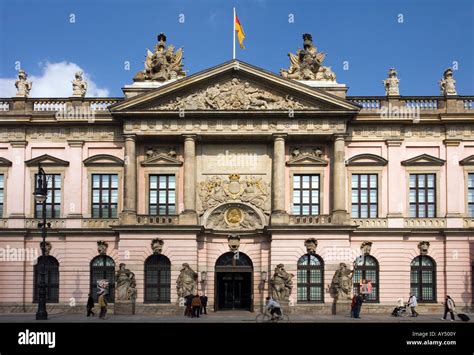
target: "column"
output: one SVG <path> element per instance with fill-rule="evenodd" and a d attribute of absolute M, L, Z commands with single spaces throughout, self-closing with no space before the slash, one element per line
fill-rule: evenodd
<path fill-rule="evenodd" d="M 68 218 L 82 218 L 82 179 L 83 175 L 82 150 L 85 141 L 80 140 L 68 140 L 69 151 L 68 158 L 70 165 L 66 172 L 65 182 L 65 186 L 64 186 L 68 193 L 64 193 L 64 199 L 65 203 L 64 210 Z"/>
<path fill-rule="evenodd" d="M 445 155 L 446 163 L 445 168 L 446 190 L 445 194 L 446 198 L 446 206 L 447 228 L 462 228 L 463 226 L 462 216 L 466 203 L 465 188 L 459 186 L 460 182 L 464 181 L 464 170 L 462 166 L 460 166 L 459 162 L 463 157 L 463 147 L 460 145 L 461 141 L 460 139 L 444 139 L 445 149 Z M 441 195 L 439 200 L 443 201 L 443 196 Z M 442 193 L 440 188 L 438 193 Z"/>
<path fill-rule="evenodd" d="M 399 139 L 391 139 L 386 141 L 387 149 L 388 168 L 387 172 L 388 176 L 387 182 L 387 186 L 380 187 L 385 190 L 388 198 L 388 211 L 387 209 L 388 225 L 391 228 L 403 228 L 404 224 L 403 217 L 403 209 L 406 202 L 406 174 L 401 162 L 403 155 L 401 147 L 403 140 Z M 383 193 L 382 189 L 379 193 Z"/>
<path fill-rule="evenodd" d="M 196 150 L 195 143 L 196 139 L 196 135 L 184 135 L 184 189 L 183 193 L 184 209 L 180 216 L 180 224 L 185 224 L 192 225 L 197 224 L 196 203 L 196 161 L 195 163 Z"/>
<path fill-rule="evenodd" d="M 333 197 L 332 224 L 343 224 L 347 223 L 349 218 L 346 207 L 346 191 L 345 184 L 346 178 L 345 155 L 345 144 L 344 135 L 335 135 L 334 148 L 333 171 Z"/>
<path fill-rule="evenodd" d="M 124 177 L 124 205 L 121 218 L 121 224 L 135 224 L 136 222 L 137 201 L 136 197 L 137 193 L 137 181 L 136 158 L 136 137 L 133 133 L 129 135 L 125 135 L 125 142 Z"/>
<path fill-rule="evenodd" d="M 24 140 L 20 140 L 16 141 L 10 141 L 11 149 L 12 167 L 8 179 L 4 179 L 7 186 L 7 194 L 6 198 L 7 202 L 7 216 L 11 219 L 24 219 L 30 209 L 28 207 L 31 200 L 33 198 L 34 186 L 29 186 L 30 182 L 26 180 L 25 173 L 26 147 L 28 142 Z M 9 223 L 9 227 L 11 228 L 23 226 L 22 224 L 16 225 L 18 224 Z M 32 193 L 25 197 L 25 191 Z M 31 179 L 32 183 L 35 179 Z M 27 183 L 29 187 L 26 188 Z"/>
<path fill-rule="evenodd" d="M 285 149 L 285 140 L 286 134 L 276 134 L 274 137 L 274 148 L 272 166 L 272 206 L 271 225 L 286 224 L 289 222 L 289 217 L 285 208 L 285 166 L 286 162 Z"/>

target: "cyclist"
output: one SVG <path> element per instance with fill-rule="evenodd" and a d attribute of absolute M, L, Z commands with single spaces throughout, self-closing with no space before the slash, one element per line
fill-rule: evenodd
<path fill-rule="evenodd" d="M 272 321 L 276 319 L 277 318 L 275 317 L 281 318 L 282 316 L 281 307 L 279 303 L 271 298 L 272 297 L 267 297 L 266 299 L 267 303 L 265 309 L 270 312 L 272 318 L 271 319 Z M 275 316 L 276 313 L 276 317 Z"/>

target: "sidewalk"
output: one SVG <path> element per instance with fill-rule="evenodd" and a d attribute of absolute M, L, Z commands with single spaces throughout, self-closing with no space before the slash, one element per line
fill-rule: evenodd
<path fill-rule="evenodd" d="M 35 321 L 35 313 L 18 313 L 0 314 L 0 323 L 42 323 L 47 322 L 56 323 L 105 323 L 109 322 L 114 323 L 255 323 L 255 318 L 259 312 L 248 312 L 242 311 L 236 312 L 226 311 L 224 312 L 212 312 L 207 315 L 203 315 L 199 318 L 189 318 L 182 316 L 176 316 L 168 315 L 164 316 L 146 315 L 134 315 L 130 316 L 109 314 L 105 320 L 99 319 L 97 313 L 95 317 L 88 317 L 78 314 L 49 314 L 49 321 Z M 361 313 L 361 319 L 354 319 L 347 316 L 320 315 L 316 316 L 312 315 L 290 315 L 290 323 L 461 323 L 465 323 L 457 319 L 453 322 L 449 321 L 449 314 L 447 321 L 441 320 L 442 314 L 422 314 L 418 317 L 393 317 L 387 314 L 366 314 Z M 469 314 L 472 320 L 474 315 Z"/>

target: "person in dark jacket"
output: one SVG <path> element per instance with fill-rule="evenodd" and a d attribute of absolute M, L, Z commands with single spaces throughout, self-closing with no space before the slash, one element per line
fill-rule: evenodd
<path fill-rule="evenodd" d="M 363 298 L 362 295 L 358 294 L 356 297 L 355 303 L 354 314 L 354 318 L 360 318 L 360 313 L 363 302 Z"/>
<path fill-rule="evenodd" d="M 184 315 L 188 317 L 192 317 L 192 301 L 193 295 L 190 294 L 185 297 L 185 311 Z"/>
<path fill-rule="evenodd" d="M 204 295 L 200 296 L 201 303 L 202 305 L 200 311 L 201 314 L 207 314 L 207 305 L 208 297 L 203 294 Z"/>
<path fill-rule="evenodd" d="M 86 308 L 87 310 L 87 317 L 89 317 L 92 313 L 92 316 L 95 316 L 95 313 L 93 312 L 94 302 L 93 298 L 89 292 L 88 299 Z"/>

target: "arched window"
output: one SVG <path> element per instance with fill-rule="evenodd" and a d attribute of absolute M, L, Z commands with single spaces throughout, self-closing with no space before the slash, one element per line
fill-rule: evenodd
<path fill-rule="evenodd" d="M 301 303 L 324 303 L 324 260 L 318 255 L 306 254 L 299 258 L 297 268 L 297 300 Z"/>
<path fill-rule="evenodd" d="M 171 264 L 169 259 L 163 255 L 150 255 L 145 262 L 145 284 L 144 301 L 148 303 L 170 303 L 171 270 Z"/>
<path fill-rule="evenodd" d="M 97 280 L 107 279 L 109 282 L 109 290 L 107 296 L 107 301 L 113 303 L 115 298 L 115 264 L 114 260 L 110 257 L 106 255 L 100 255 L 93 258 L 90 264 L 90 291 L 93 298 L 96 303 L 98 300 L 98 295 Z"/>
<path fill-rule="evenodd" d="M 436 302 L 436 265 L 434 260 L 428 256 L 424 255 L 422 256 L 418 256 L 413 259 L 411 263 L 410 288 L 411 292 L 414 293 L 417 298 L 418 302 L 424 302 L 428 303 L 432 302 Z"/>
<path fill-rule="evenodd" d="M 365 297 L 365 302 L 370 302 L 375 303 L 379 302 L 379 267 L 377 259 L 374 257 L 369 255 L 357 257 L 355 261 L 355 266 L 353 278 L 353 290 L 358 293 L 361 292 L 361 285 L 364 280 L 367 284 L 370 281 L 372 288 L 371 292 L 367 294 L 363 294 Z"/>
<path fill-rule="evenodd" d="M 41 256 L 37 258 L 37 262 L 34 266 L 34 291 L 33 302 L 38 303 L 38 298 L 39 286 L 41 279 L 41 271 L 43 260 L 45 264 L 46 300 L 46 302 L 51 303 L 59 303 L 59 263 L 55 257 L 51 256 Z"/>

